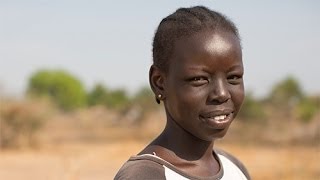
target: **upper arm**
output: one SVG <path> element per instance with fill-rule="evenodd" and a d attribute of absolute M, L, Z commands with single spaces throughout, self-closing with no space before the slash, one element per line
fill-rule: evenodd
<path fill-rule="evenodd" d="M 131 179 L 142 179 L 140 180 L 149 179 L 165 179 L 165 174 L 163 166 L 155 162 L 146 160 L 141 160 L 137 161 L 129 161 L 124 164 L 121 168 L 116 175 L 114 179 L 116 180 Z"/>

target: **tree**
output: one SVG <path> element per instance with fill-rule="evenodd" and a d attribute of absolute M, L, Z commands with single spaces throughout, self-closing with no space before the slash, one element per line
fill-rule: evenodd
<path fill-rule="evenodd" d="M 122 89 L 110 90 L 101 84 L 96 84 L 92 90 L 92 91 L 89 92 L 87 96 L 88 98 L 88 103 L 90 106 L 97 105 L 103 105 L 107 107 L 112 108 L 120 109 L 125 107 L 129 102 L 129 98 L 126 93 L 125 90 Z"/>
<path fill-rule="evenodd" d="M 99 105 L 97 104 L 104 105 L 105 105 L 107 100 L 107 88 L 101 84 L 96 84 L 93 89 L 93 90 L 89 92 L 87 96 L 88 98 L 88 105 L 90 106 Z"/>
<path fill-rule="evenodd" d="M 46 96 L 53 100 L 61 109 L 65 110 L 69 110 L 86 105 L 86 93 L 82 84 L 77 78 L 70 74 L 62 70 L 40 70 L 32 75 L 29 81 L 27 93 L 33 96 L 41 97 L 42 96 Z"/>
<path fill-rule="evenodd" d="M 155 109 L 160 106 L 155 102 L 155 98 L 153 93 L 149 87 L 142 87 L 142 88 L 138 90 L 136 94 L 131 98 L 129 106 L 128 106 L 122 110 L 122 114 L 123 116 L 122 120 L 126 120 L 126 122 L 134 123 L 137 125 L 141 123 L 145 120 L 147 114 Z"/>
<path fill-rule="evenodd" d="M 144 109 L 149 110 L 154 109 L 159 106 L 158 105 L 155 100 L 155 96 L 154 94 L 149 87 L 143 87 L 135 94 L 133 99 L 134 103 L 139 105 Z"/>
<path fill-rule="evenodd" d="M 266 114 L 262 105 L 259 101 L 255 99 L 251 93 L 247 93 L 241 109 L 238 115 L 239 117 L 240 118 L 244 120 L 256 120 L 260 122 L 261 122 L 266 119 Z"/>
<path fill-rule="evenodd" d="M 112 108 L 116 108 L 120 109 L 125 107 L 129 103 L 129 99 L 125 91 L 121 89 L 118 89 L 108 92 L 106 99 L 106 104 L 107 106 Z"/>
<path fill-rule="evenodd" d="M 320 97 L 306 97 L 297 105 L 294 112 L 298 119 L 302 120 L 304 122 L 309 122 L 313 118 L 316 113 L 320 112 Z"/>
<path fill-rule="evenodd" d="M 275 105 L 280 106 L 292 106 L 296 104 L 302 100 L 304 96 L 303 92 L 297 80 L 294 78 L 290 76 L 276 84 L 273 88 L 270 95 L 269 96 L 268 100 Z"/>

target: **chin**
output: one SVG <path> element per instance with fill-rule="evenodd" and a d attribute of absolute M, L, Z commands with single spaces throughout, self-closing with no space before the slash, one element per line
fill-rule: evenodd
<path fill-rule="evenodd" d="M 203 140 L 206 141 L 211 142 L 213 141 L 222 139 L 227 133 L 227 129 L 222 129 L 224 130 L 216 130 L 216 132 L 212 134 L 205 136 L 199 137 L 198 135 L 198 138 Z"/>
<path fill-rule="evenodd" d="M 228 128 L 220 130 L 218 130 L 213 135 L 212 133 L 211 140 L 212 141 L 213 141 L 221 139 L 227 134 Z"/>

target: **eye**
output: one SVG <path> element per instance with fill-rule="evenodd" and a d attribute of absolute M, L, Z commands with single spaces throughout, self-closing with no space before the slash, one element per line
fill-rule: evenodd
<path fill-rule="evenodd" d="M 227 76 L 229 77 L 227 78 L 229 83 L 232 84 L 236 85 L 237 84 L 241 83 L 242 81 L 242 75 L 229 75 L 231 76 Z"/>
<path fill-rule="evenodd" d="M 191 80 L 196 81 L 204 81 L 207 80 L 203 77 L 195 77 Z"/>
<path fill-rule="evenodd" d="M 189 81 L 192 85 L 197 86 L 199 86 L 207 84 L 209 82 L 208 78 L 199 76 L 200 77 L 194 77 L 189 79 Z"/>

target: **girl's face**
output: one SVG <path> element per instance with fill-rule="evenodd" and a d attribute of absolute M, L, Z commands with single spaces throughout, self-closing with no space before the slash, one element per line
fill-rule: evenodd
<path fill-rule="evenodd" d="M 244 97 L 243 73 L 242 54 L 239 40 L 234 34 L 226 32 L 219 32 L 203 31 L 192 36 L 181 39 L 176 42 L 173 56 L 170 60 L 169 71 L 165 74 L 164 83 L 164 92 L 165 98 L 164 102 L 168 117 L 189 133 L 203 140 L 210 141 L 218 138 L 222 138 L 226 133 L 228 128 L 238 112 L 243 101 Z"/>

